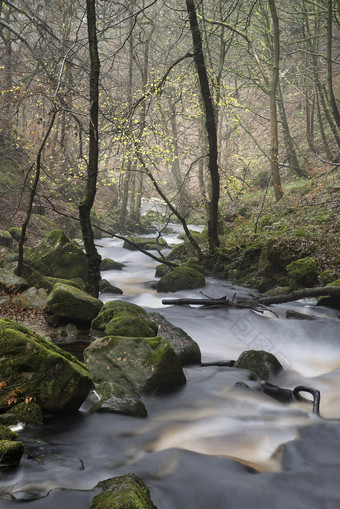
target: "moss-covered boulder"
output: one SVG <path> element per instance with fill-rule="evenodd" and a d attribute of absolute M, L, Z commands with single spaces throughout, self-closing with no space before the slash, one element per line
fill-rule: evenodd
<path fill-rule="evenodd" d="M 100 399 L 91 410 L 91 413 L 95 412 L 106 413 L 116 413 L 138 417 L 147 417 L 147 412 L 145 406 L 140 397 L 136 392 L 113 382 L 102 382 L 96 386 L 96 391 L 100 398 Z"/>
<path fill-rule="evenodd" d="M 164 238 L 143 237 L 137 236 L 129 238 L 130 242 L 124 241 L 123 248 L 131 250 L 138 250 L 138 247 L 145 250 L 157 250 L 164 249 L 168 247 L 167 243 Z"/>
<path fill-rule="evenodd" d="M 108 258 L 104 258 L 101 263 L 100 268 L 101 271 L 112 270 L 122 270 L 125 265 L 125 264 L 118 262 Z"/>
<path fill-rule="evenodd" d="M 7 383 L 0 390 L 0 411 L 8 410 L 8 400 L 14 404 L 19 403 L 28 397 L 40 405 L 44 413 L 52 413 L 64 410 L 77 410 L 85 399 L 93 384 L 91 375 L 87 367 L 70 354 L 14 321 L 6 319 L 0 319 L 0 380 Z"/>
<path fill-rule="evenodd" d="M 186 379 L 179 361 L 174 350 L 166 338 L 158 337 L 146 338 L 140 337 L 134 338 L 115 336 L 108 336 L 94 341 L 84 351 L 84 359 L 97 383 L 110 381 L 138 391 L 150 392 L 171 390 L 185 383 Z"/>
<path fill-rule="evenodd" d="M 104 293 L 123 294 L 123 292 L 120 288 L 116 287 L 110 283 L 110 282 L 105 279 L 102 279 L 99 283 L 99 289 L 100 293 Z"/>
<path fill-rule="evenodd" d="M 314 257 L 306 257 L 295 261 L 286 266 L 286 270 L 289 277 L 292 281 L 295 286 L 312 287 L 317 283 L 318 273 L 317 262 Z"/>
<path fill-rule="evenodd" d="M 111 335 L 117 336 L 138 337 L 153 337 L 157 334 L 158 330 L 158 326 L 151 320 L 145 317 L 127 316 L 119 316 L 114 318 L 106 325 L 104 333 L 106 336 Z"/>
<path fill-rule="evenodd" d="M 10 247 L 12 242 L 12 237 L 10 233 L 8 231 L 4 230 L 0 230 L 0 246 L 6 247 Z"/>
<path fill-rule="evenodd" d="M 29 248 L 26 252 L 24 258 L 26 263 L 42 274 L 48 276 L 67 279 L 81 278 L 82 280 L 86 281 L 88 277 L 88 263 L 87 258 L 81 247 L 74 242 L 69 240 L 61 230 L 55 229 L 50 232 L 36 247 Z"/>
<path fill-rule="evenodd" d="M 194 364 L 200 364 L 201 360 L 201 352 L 197 343 L 182 329 L 175 326 L 163 317 L 160 313 L 153 312 L 148 315 L 158 326 L 158 334 L 167 338 L 172 346 L 182 366 Z"/>
<path fill-rule="evenodd" d="M 30 286 L 34 286 L 37 288 L 42 288 L 50 292 L 56 283 L 61 283 L 70 285 L 85 291 L 85 285 L 84 281 L 80 278 L 69 279 L 59 278 L 48 276 L 44 276 L 39 272 L 28 265 L 24 263 L 23 268 L 22 274 L 24 278 L 28 282 Z M 16 267 L 16 264 L 11 264 L 11 270 L 14 271 Z"/>
<path fill-rule="evenodd" d="M 240 369 L 245 369 L 251 371 L 258 379 L 262 380 L 266 380 L 273 376 L 275 376 L 281 372 L 283 368 L 277 358 L 272 354 L 268 352 L 261 350 L 249 350 L 243 352 L 239 357 L 235 363 L 233 367 Z"/>
<path fill-rule="evenodd" d="M 19 441 L 17 441 L 18 435 L 6 426 L 0 424 L 0 470 L 11 467 L 16 466 L 19 464 L 24 451 L 24 445 Z"/>
<path fill-rule="evenodd" d="M 69 285 L 68 285 L 58 283 L 54 285 L 53 289 L 48 296 L 46 304 L 46 309 L 49 314 L 55 316 L 65 319 L 65 318 L 74 320 L 88 322 L 97 316 L 103 304 L 99 299 L 93 297 L 84 291 Z"/>
<path fill-rule="evenodd" d="M 145 318 L 147 320 L 148 316 L 145 310 L 139 306 L 135 304 L 121 300 L 113 300 L 105 303 L 96 317 L 92 320 L 91 325 L 91 333 L 95 334 L 100 333 L 104 333 L 106 327 L 109 322 L 114 318 L 127 316 L 131 317 Z"/>
<path fill-rule="evenodd" d="M 205 279 L 204 275 L 192 268 L 184 266 L 179 266 L 181 267 L 176 267 L 173 271 L 167 274 L 160 279 L 157 284 L 157 292 L 175 292 L 180 290 L 189 289 L 194 289 L 206 286 L 205 285 Z"/>
<path fill-rule="evenodd" d="M 134 474 L 127 474 L 122 476 L 109 479 L 101 482 L 95 487 L 103 492 L 94 497 L 91 504 L 90 509 L 108 509 L 112 508 L 119 509 L 156 509 L 156 507 L 151 500 L 149 490 L 141 479 Z"/>
<path fill-rule="evenodd" d="M 43 412 L 39 404 L 32 400 L 27 402 L 23 401 L 13 407 L 4 414 L 0 414 L 0 421 L 9 425 L 13 425 L 18 423 L 22 423 L 29 426 L 40 426 L 44 424 L 43 416 Z"/>

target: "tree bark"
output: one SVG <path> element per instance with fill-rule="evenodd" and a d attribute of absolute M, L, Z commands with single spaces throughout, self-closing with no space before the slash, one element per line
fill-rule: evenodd
<path fill-rule="evenodd" d="M 271 174 L 272 174 L 274 190 L 276 201 L 279 201 L 283 195 L 279 170 L 278 157 L 278 129 L 277 114 L 276 95 L 279 77 L 279 63 L 280 53 L 279 30 L 279 23 L 274 0 L 268 0 L 273 24 L 273 57 L 272 78 L 271 78 L 269 94 L 270 100 L 270 113 L 271 135 Z"/>
<path fill-rule="evenodd" d="M 210 175 L 211 189 L 211 193 L 209 206 L 208 235 L 209 249 L 212 254 L 219 245 L 218 230 L 218 206 L 220 191 L 218 164 L 217 132 L 214 108 L 203 51 L 201 32 L 198 23 L 196 9 L 194 0 L 186 0 L 186 5 L 189 18 L 194 50 L 193 55 L 197 71 L 200 87 L 201 94 L 205 110 L 207 136 L 209 149 L 208 158 L 208 167 Z"/>
<path fill-rule="evenodd" d="M 328 5 L 327 28 L 327 52 L 326 56 L 327 68 L 327 88 L 329 99 L 329 101 L 333 115 L 333 116 L 338 127 L 340 130 L 340 115 L 338 107 L 335 98 L 333 87 L 332 59 L 332 31 L 333 9 L 333 0 L 328 0 Z"/>
<path fill-rule="evenodd" d="M 101 258 L 96 249 L 90 215 L 95 198 L 98 172 L 98 121 L 99 99 L 99 82 L 100 64 L 98 52 L 96 28 L 96 19 L 95 0 L 87 0 L 87 16 L 88 36 L 90 59 L 90 102 L 89 149 L 87 171 L 86 187 L 83 199 L 79 206 L 79 216 L 85 250 L 88 260 L 89 265 L 88 280 L 86 286 L 87 291 L 92 295 L 97 297 L 99 293 L 100 269 Z"/>

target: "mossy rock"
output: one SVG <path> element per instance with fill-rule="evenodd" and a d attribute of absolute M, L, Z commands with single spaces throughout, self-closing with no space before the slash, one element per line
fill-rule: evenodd
<path fill-rule="evenodd" d="M 65 319 L 65 318 L 77 321 L 88 322 L 97 316 L 103 304 L 100 300 L 73 286 L 58 283 L 54 285 L 53 289 L 48 296 L 46 304 L 46 309 L 49 314 L 55 316 Z"/>
<path fill-rule="evenodd" d="M 266 380 L 273 376 L 277 375 L 284 369 L 276 357 L 272 354 L 268 352 L 261 350 L 249 350 L 242 353 L 234 364 L 234 368 L 250 370 L 258 379 L 262 380 Z"/>
<path fill-rule="evenodd" d="M 12 237 L 9 231 L 4 230 L 0 230 L 0 246 L 6 247 L 10 247 L 12 243 Z"/>
<path fill-rule="evenodd" d="M 134 391 L 113 382 L 103 382 L 96 386 L 96 391 L 100 398 L 100 400 L 91 409 L 91 413 L 95 412 L 104 413 L 116 413 L 138 417 L 147 417 L 147 412 L 144 404 L 141 400 L 139 395 Z"/>
<path fill-rule="evenodd" d="M 285 287 L 276 287 L 266 291 L 265 295 L 268 296 L 278 296 L 290 293 L 292 290 L 292 288 L 288 286 L 283 286 Z"/>
<path fill-rule="evenodd" d="M 43 419 L 43 412 L 39 404 L 32 400 L 33 401 L 27 402 L 27 403 L 23 401 L 12 408 L 6 413 L 7 417 L 11 416 L 12 420 L 12 424 L 15 423 L 21 423 L 25 424 L 29 426 L 42 426 L 44 422 Z"/>
<path fill-rule="evenodd" d="M 197 343 L 182 329 L 175 326 L 163 317 L 160 313 L 153 312 L 148 315 L 158 326 L 158 334 L 167 338 L 172 346 L 182 366 L 196 364 L 200 364 L 201 360 L 201 352 Z"/>
<path fill-rule="evenodd" d="M 94 340 L 84 351 L 84 359 L 97 383 L 110 381 L 137 391 L 144 391 L 148 393 L 168 391 L 183 385 L 186 381 L 182 368 L 174 350 L 166 338 L 159 337 L 143 338 L 144 337 L 135 338 L 116 336 L 108 336 Z"/>
<path fill-rule="evenodd" d="M 79 278 L 87 282 L 88 274 L 88 263 L 87 258 L 81 247 L 74 242 L 70 241 L 62 231 L 57 229 L 52 231 L 35 247 L 29 248 L 26 252 L 24 258 L 25 262 L 43 275 L 48 276 L 66 279 L 70 279 Z"/>
<path fill-rule="evenodd" d="M 316 317 L 303 313 L 297 312 L 298 311 L 288 309 L 286 312 L 286 318 L 289 319 L 307 320 L 312 321 L 316 320 Z"/>
<path fill-rule="evenodd" d="M 145 310 L 139 306 L 135 304 L 121 300 L 113 300 L 105 303 L 96 317 L 92 320 L 91 325 L 91 333 L 104 332 L 107 325 L 113 318 L 125 316 L 130 316 L 142 318 L 147 318 L 147 314 Z"/>
<path fill-rule="evenodd" d="M 131 242 L 124 241 L 123 248 L 131 250 L 137 250 L 139 246 L 139 248 L 147 250 L 155 250 L 164 249 L 168 247 L 167 242 L 162 237 L 158 238 L 134 236 L 128 239 L 134 244 L 129 243 Z"/>
<path fill-rule="evenodd" d="M 330 269 L 326 269 L 318 276 L 318 280 L 321 286 L 325 286 L 336 281 L 337 277 L 335 276 L 333 271 Z"/>
<path fill-rule="evenodd" d="M 109 479 L 100 482 L 95 488 L 102 490 L 102 492 L 94 497 L 91 504 L 90 509 L 108 509 L 112 508 L 119 509 L 156 509 L 156 507 L 151 500 L 149 490 L 141 479 L 134 474 L 127 474 L 122 476 Z"/>
<path fill-rule="evenodd" d="M 18 243 L 21 239 L 21 235 L 22 229 L 19 227 L 18 227 L 12 226 L 14 227 L 10 227 L 9 230 L 8 230 L 13 239 L 17 241 Z M 28 237 L 27 233 L 25 233 L 25 241 L 27 241 Z"/>
<path fill-rule="evenodd" d="M 181 267 L 176 267 L 173 271 L 167 274 L 160 279 L 157 284 L 157 292 L 175 292 L 180 290 L 189 289 L 194 289 L 206 286 L 205 285 L 205 277 L 199 272 L 189 267 L 183 266 L 179 266 Z"/>
<path fill-rule="evenodd" d="M 87 367 L 70 354 L 18 323 L 7 319 L 0 319 L 0 379 L 8 383 L 0 390 L 0 409 L 8 411 L 8 403 L 15 391 L 17 403 L 29 397 L 39 404 L 43 411 L 49 413 L 58 412 L 64 410 L 77 410 L 85 399 L 93 384 L 93 380 Z"/>
<path fill-rule="evenodd" d="M 169 267 L 171 266 L 164 264 L 160 264 L 156 266 L 155 277 L 161 278 L 162 277 L 169 273 L 173 270 L 173 267 Z"/>
<path fill-rule="evenodd" d="M 105 328 L 105 335 L 107 336 L 111 335 L 116 336 L 139 337 L 153 337 L 157 335 L 158 327 L 153 321 L 147 318 L 143 318 L 134 316 L 118 316 L 109 321 Z"/>
<path fill-rule="evenodd" d="M 184 262 L 188 260 L 188 258 L 195 256 L 195 252 L 194 248 L 191 243 L 186 241 L 173 247 L 173 248 L 169 254 L 167 255 L 167 259 L 172 260 Z"/>
<path fill-rule="evenodd" d="M 314 257 L 306 257 L 295 261 L 286 266 L 286 270 L 288 275 L 296 286 L 310 287 L 314 286 L 317 282 L 318 275 L 317 262 Z"/>
<path fill-rule="evenodd" d="M 122 270 L 125 265 L 125 264 L 118 262 L 108 258 L 104 258 L 101 263 L 100 268 L 101 271 L 112 270 Z"/>
<path fill-rule="evenodd" d="M 0 470 L 12 467 L 18 466 L 20 462 L 22 456 L 24 452 L 24 446 L 22 442 L 16 441 L 0 440 Z"/>
<path fill-rule="evenodd" d="M 318 307 L 319 306 L 325 306 L 330 307 L 334 309 L 340 309 L 340 297 L 338 296 L 323 296 L 325 297 L 320 297 L 317 302 Z M 325 285 L 331 287 L 337 286 L 335 287 L 340 287 L 340 279 L 338 279 L 329 284 Z"/>
<path fill-rule="evenodd" d="M 99 289 L 100 293 L 104 293 L 123 294 L 123 291 L 117 287 L 116 287 L 113 285 L 108 281 L 106 279 L 102 279 L 99 283 Z"/>

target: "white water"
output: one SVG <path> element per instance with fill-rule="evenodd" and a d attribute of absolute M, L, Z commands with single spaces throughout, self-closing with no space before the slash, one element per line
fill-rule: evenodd
<path fill-rule="evenodd" d="M 0 499 L 0 508 L 14 507 L 25 502 L 24 507 L 50 509 L 61 506 L 65 509 L 87 508 L 94 494 L 93 488 L 98 481 L 129 472 L 139 474 L 151 489 L 151 496 L 158 509 L 215 508 L 340 508 L 340 487 L 337 479 L 340 474 L 340 321 L 335 318 L 338 312 L 304 303 L 296 303 L 272 307 L 279 319 L 271 312 L 263 316 L 244 309 L 202 309 L 162 305 L 163 294 L 159 294 L 146 283 L 154 280 L 156 262 L 138 252 L 123 249 L 121 240 L 103 239 L 99 242 L 101 255 L 127 264 L 123 271 L 105 271 L 102 276 L 123 290 L 123 296 L 104 294 L 102 301 L 123 298 L 153 311 L 158 310 L 171 322 L 183 328 L 200 346 L 203 361 L 235 359 L 246 349 L 264 349 L 276 355 L 286 370 L 272 382 L 288 389 L 305 383 L 321 390 L 320 418 L 311 413 L 312 405 L 300 402 L 283 404 L 259 392 L 232 389 L 236 381 L 247 381 L 247 372 L 231 368 L 194 366 L 185 369 L 187 383 L 184 388 L 168 396 L 151 396 L 144 399 L 149 417 L 144 420 L 112 414 L 90 414 L 82 412 L 69 419 L 51 419 L 42 429 L 25 429 L 21 434 L 27 450 L 34 456 L 46 454 L 45 464 L 40 464 L 25 455 L 19 468 L 3 473 L 2 486 L 11 493 L 8 500 Z M 231 286 L 227 281 L 209 279 L 203 293 L 215 297 L 245 296 L 249 290 Z M 283 318 L 288 307 L 319 316 L 317 321 L 287 320 Z M 201 296 L 198 290 L 178 292 L 167 297 Z"/>

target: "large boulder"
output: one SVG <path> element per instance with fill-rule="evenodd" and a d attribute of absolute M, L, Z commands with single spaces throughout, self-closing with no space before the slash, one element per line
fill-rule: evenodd
<path fill-rule="evenodd" d="M 113 382 L 107 382 L 109 381 L 100 383 L 96 387 L 96 392 L 100 398 L 98 402 L 91 408 L 91 412 L 110 413 L 118 413 L 138 417 L 147 417 L 147 412 L 145 406 L 140 397 L 136 392 Z"/>
<path fill-rule="evenodd" d="M 84 351 L 84 359 L 97 383 L 108 381 L 139 391 L 151 392 L 171 390 L 185 383 L 186 379 L 179 361 L 174 350 L 166 338 L 158 337 L 147 338 L 139 337 L 129 337 L 109 336 L 95 340 Z"/>
<path fill-rule="evenodd" d="M 157 284 L 157 291 L 166 293 L 167 292 L 175 292 L 180 290 L 189 289 L 194 289 L 206 286 L 205 285 L 205 279 L 204 275 L 192 268 L 184 266 L 179 266 L 181 267 L 176 267 L 173 271 L 167 274 L 160 279 Z"/>
<path fill-rule="evenodd" d="M 148 315 L 158 326 L 158 334 L 167 337 L 170 343 L 174 349 L 176 354 L 179 359 L 182 366 L 193 364 L 201 364 L 201 352 L 197 343 L 182 329 L 175 326 L 167 320 L 159 313 L 153 312 Z"/>
<path fill-rule="evenodd" d="M 254 376 L 260 380 L 266 380 L 273 376 L 275 376 L 280 373 L 283 369 L 282 365 L 274 355 L 268 352 L 261 350 L 249 350 L 243 352 L 239 357 L 235 363 L 233 368 L 244 369 L 249 370 Z"/>
<path fill-rule="evenodd" d="M 141 479 L 134 474 L 125 474 L 125 475 L 105 480 L 98 483 L 95 489 L 99 489 L 103 492 L 94 497 L 91 504 L 90 509 L 107 509 L 111 508 L 120 509 L 156 509 L 156 507 L 151 500 L 149 490 Z"/>
<path fill-rule="evenodd" d="M 317 262 L 314 257 L 306 257 L 295 261 L 286 266 L 286 270 L 289 277 L 292 281 L 294 286 L 310 287 L 314 286 L 317 282 L 318 278 L 318 273 Z"/>
<path fill-rule="evenodd" d="M 88 277 L 88 263 L 87 258 L 81 247 L 74 242 L 68 239 L 62 230 L 56 229 L 50 232 L 37 246 L 27 249 L 24 258 L 26 263 L 42 274 L 48 276 L 67 279 L 82 278 L 85 282 Z"/>
<path fill-rule="evenodd" d="M 98 315 L 99 312 L 103 305 L 101 301 L 76 287 L 60 283 L 56 283 L 48 296 L 46 303 L 46 309 L 49 314 L 60 318 L 88 322 Z"/>
<path fill-rule="evenodd" d="M 8 400 L 14 404 L 19 403 L 27 397 L 37 402 L 45 413 L 53 413 L 65 410 L 77 410 L 85 399 L 93 385 L 93 381 L 89 369 L 72 355 L 16 322 L 6 319 L 0 319 L 0 380 L 7 383 L 0 390 L 0 409 L 4 411 L 9 409 Z"/>
<path fill-rule="evenodd" d="M 112 319 L 119 318 L 132 317 L 144 319 L 148 319 L 148 316 L 145 310 L 141 307 L 135 304 L 121 300 L 113 300 L 105 303 L 96 317 L 92 320 L 91 325 L 91 333 L 95 334 L 95 335 L 99 333 L 103 335 L 107 326 Z M 155 335 L 157 332 L 156 328 Z"/>

